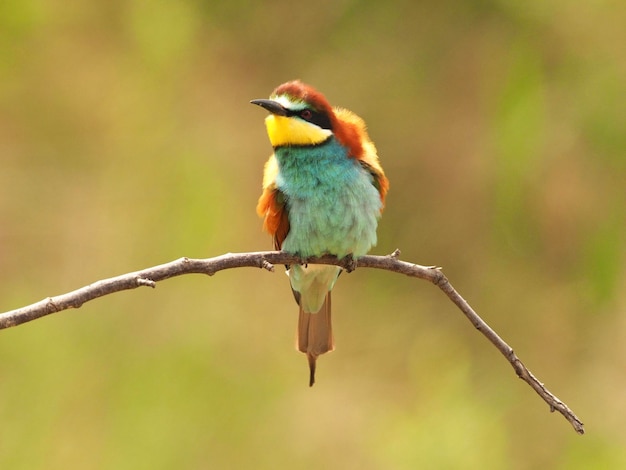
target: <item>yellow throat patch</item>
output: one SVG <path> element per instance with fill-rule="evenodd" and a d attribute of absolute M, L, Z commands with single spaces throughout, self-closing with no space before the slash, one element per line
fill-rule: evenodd
<path fill-rule="evenodd" d="M 328 139 L 332 134 L 331 129 L 323 129 L 315 125 L 295 117 L 289 117 L 270 114 L 265 120 L 267 130 L 270 141 L 273 147 L 289 145 L 316 145 Z"/>

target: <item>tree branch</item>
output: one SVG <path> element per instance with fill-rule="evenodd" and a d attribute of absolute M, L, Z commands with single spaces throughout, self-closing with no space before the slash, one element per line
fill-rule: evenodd
<path fill-rule="evenodd" d="M 482 319 L 458 293 L 438 267 L 426 267 L 399 260 L 400 251 L 398 250 L 387 256 L 364 256 L 355 261 L 350 258 L 338 259 L 333 256 L 303 259 L 291 254 L 275 251 L 231 254 L 205 259 L 195 259 L 183 258 L 161 265 L 99 281 L 65 294 L 47 298 L 31 305 L 0 314 L 0 329 L 10 328 L 60 311 L 79 307 L 91 300 L 120 291 L 138 288 L 142 286 L 155 287 L 157 282 L 185 274 L 198 273 L 212 275 L 224 269 L 244 267 L 255 267 L 273 271 L 275 264 L 294 264 L 301 263 L 338 265 L 349 271 L 353 270 L 356 266 L 381 269 L 429 281 L 441 289 L 479 331 L 496 347 L 512 366 L 519 378 L 526 382 L 549 406 L 551 411 L 557 411 L 565 417 L 579 434 L 585 433 L 583 423 L 567 406 L 547 389 L 526 367 L 516 355 L 511 347 L 490 327 Z"/>

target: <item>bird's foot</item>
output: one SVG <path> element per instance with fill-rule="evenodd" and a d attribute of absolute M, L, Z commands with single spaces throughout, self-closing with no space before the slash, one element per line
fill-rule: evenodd
<path fill-rule="evenodd" d="M 309 267 L 308 266 L 308 258 L 299 254 L 300 253 L 295 253 L 294 255 L 296 256 L 298 260 L 297 263 L 305 268 Z"/>
<path fill-rule="evenodd" d="M 342 258 L 341 260 L 341 264 L 344 269 L 349 273 L 353 272 L 357 267 L 357 261 L 351 253 Z"/>

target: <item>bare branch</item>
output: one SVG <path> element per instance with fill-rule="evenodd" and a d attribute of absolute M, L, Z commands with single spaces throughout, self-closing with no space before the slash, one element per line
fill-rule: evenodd
<path fill-rule="evenodd" d="M 490 327 L 482 319 L 458 293 L 452 286 L 440 268 L 422 266 L 399 260 L 400 250 L 395 250 L 392 254 L 385 256 L 363 256 L 356 261 L 351 258 L 338 259 L 333 256 L 303 259 L 287 253 L 274 251 L 231 254 L 205 259 L 195 259 L 183 258 L 161 265 L 99 281 L 65 294 L 47 298 L 31 305 L 0 314 L 0 329 L 10 328 L 63 310 L 78 308 L 88 301 L 117 292 L 145 286 L 154 288 L 159 281 L 186 274 L 197 273 L 211 275 L 225 269 L 244 267 L 253 267 L 260 268 L 274 272 L 274 264 L 333 264 L 351 271 L 355 266 L 381 269 L 429 281 L 439 287 L 477 329 L 496 347 L 512 366 L 519 378 L 526 382 L 549 406 L 551 411 L 557 411 L 565 417 L 579 434 L 585 433 L 583 423 L 567 406 L 547 389 L 526 367 L 516 355 L 511 347 Z"/>

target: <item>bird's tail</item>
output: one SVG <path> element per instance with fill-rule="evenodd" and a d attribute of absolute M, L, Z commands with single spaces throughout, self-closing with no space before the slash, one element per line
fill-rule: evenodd
<path fill-rule="evenodd" d="M 299 314 L 297 346 L 298 350 L 306 354 L 309 362 L 310 376 L 309 385 L 312 386 L 315 382 L 316 361 L 318 356 L 334 349 L 334 343 L 332 331 L 331 310 L 331 292 L 329 291 L 320 310 L 316 313 L 306 313 L 300 305 Z"/>

